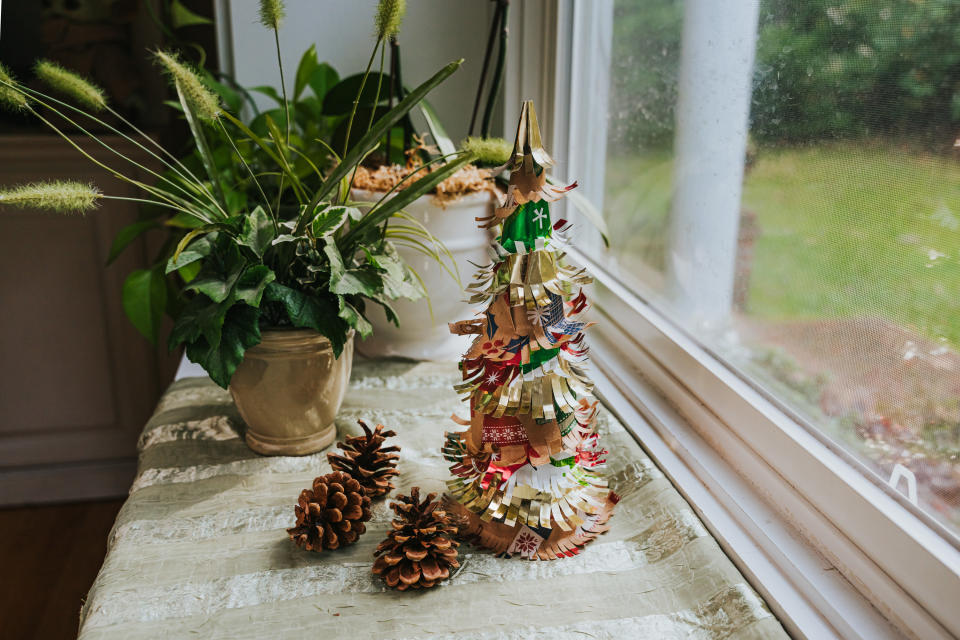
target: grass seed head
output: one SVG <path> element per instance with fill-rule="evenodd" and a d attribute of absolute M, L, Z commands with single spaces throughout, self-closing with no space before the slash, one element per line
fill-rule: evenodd
<path fill-rule="evenodd" d="M 36 65 L 34 70 L 37 77 L 43 82 L 59 93 L 71 98 L 79 104 L 95 112 L 103 111 L 107 106 L 107 101 L 103 90 L 78 74 L 68 70 L 53 62 L 46 60 L 41 60 Z"/>
<path fill-rule="evenodd" d="M 85 213 L 95 208 L 99 199 L 103 197 L 100 191 L 93 185 L 75 181 L 50 181 L 31 183 L 0 189 L 0 206 L 4 205 L 63 213 Z"/>
<path fill-rule="evenodd" d="M 513 145 L 503 138 L 494 138 L 468 137 L 461 144 L 461 149 L 466 152 L 474 155 L 476 164 L 483 166 L 497 166 L 505 164 L 510 158 L 513 149 Z"/>
<path fill-rule="evenodd" d="M 0 62 L 0 103 L 12 111 L 21 111 L 29 108 L 29 103 L 26 95 L 15 87 L 18 83 L 6 67 Z"/>
<path fill-rule="evenodd" d="M 378 4 L 375 20 L 375 27 L 377 39 L 382 40 L 388 38 L 397 36 L 406 11 L 406 0 L 381 0 Z"/>
<path fill-rule="evenodd" d="M 213 121 L 219 118 L 223 109 L 218 96 L 204 83 L 199 74 L 186 64 L 182 62 L 176 54 L 169 51 L 159 50 L 154 53 L 157 62 L 164 70 L 175 86 L 182 94 L 184 99 L 201 120 Z"/>
<path fill-rule="evenodd" d="M 284 19 L 286 15 L 286 11 L 283 0 L 260 0 L 260 8 L 259 13 L 260 17 L 260 21 L 266 28 L 277 30 Z"/>

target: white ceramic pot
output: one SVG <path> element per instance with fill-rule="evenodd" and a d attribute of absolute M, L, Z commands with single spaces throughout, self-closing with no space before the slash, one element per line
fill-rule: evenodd
<path fill-rule="evenodd" d="M 414 301 L 398 300 L 390 304 L 399 316 L 400 327 L 388 322 L 382 309 L 374 303 L 369 304 L 367 315 L 374 327 L 373 335 L 356 344 L 357 351 L 368 357 L 396 356 L 422 360 L 451 361 L 458 359 L 469 347 L 471 337 L 450 335 L 448 322 L 473 318 L 477 307 L 466 302 L 466 295 L 460 285 L 434 260 L 410 248 L 398 246 L 398 251 L 406 262 L 416 270 L 425 283 L 433 310 L 432 319 L 426 298 Z M 488 192 L 469 194 L 442 207 L 435 203 L 432 195 L 425 195 L 404 209 L 434 234 L 453 253 L 463 287 L 468 286 L 477 268 L 469 263 L 484 264 L 490 261 L 487 251 L 491 236 L 489 231 L 477 228 L 476 218 L 489 216 L 493 213 L 494 199 Z M 356 189 L 351 193 L 354 200 L 375 203 L 383 194 Z"/>

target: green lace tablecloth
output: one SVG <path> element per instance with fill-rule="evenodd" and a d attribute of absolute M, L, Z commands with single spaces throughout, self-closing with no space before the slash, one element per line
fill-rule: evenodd
<path fill-rule="evenodd" d="M 427 591 L 391 592 L 370 571 L 373 550 L 388 530 L 391 513 L 384 502 L 375 503 L 373 519 L 356 545 L 322 555 L 297 549 L 287 537 L 297 496 L 315 476 L 330 471 L 325 452 L 305 457 L 262 457 L 250 451 L 242 440 L 242 424 L 228 394 L 204 378 L 188 378 L 171 384 L 141 436 L 139 471 L 109 539 L 107 557 L 81 611 L 80 638 L 309 638 L 344 639 L 447 637 L 487 639 L 544 637 L 561 638 L 741 639 L 786 637 L 781 626 L 670 483 L 617 422 L 604 413 L 599 423 L 610 453 L 608 473 L 621 498 L 610 530 L 575 558 L 549 562 L 501 559 L 463 544 L 460 569 L 448 582 Z M 448 468 L 439 452 L 445 430 L 456 428 L 448 416 L 464 408 L 450 386 L 458 379 L 453 365 L 356 360 L 351 388 L 337 421 L 340 434 L 359 432 L 356 419 L 383 423 L 396 430 L 402 448 L 398 490 L 406 492 L 413 484 L 432 492 L 443 490 Z"/>

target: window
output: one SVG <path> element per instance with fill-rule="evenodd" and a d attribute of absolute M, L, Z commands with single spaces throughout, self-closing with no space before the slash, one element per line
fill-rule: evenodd
<path fill-rule="evenodd" d="M 617 316 L 614 290 L 634 295 L 725 370 L 755 390 L 921 523 L 937 541 L 955 562 L 960 533 L 960 157 L 953 147 L 960 131 L 960 65 L 954 33 L 960 32 L 960 3 L 898 0 L 759 0 L 725 4 L 703 0 L 617 0 L 571 9 L 568 152 L 586 155 L 569 163 L 570 175 L 602 176 L 602 185 L 585 183 L 585 195 L 605 212 L 611 244 L 605 251 L 593 235 L 579 247 L 619 285 L 602 291 L 599 302 L 624 329 L 634 331 L 637 321 Z M 910 555 L 904 548 L 869 546 L 884 535 L 860 511 L 828 505 L 832 491 L 821 477 L 803 477 L 786 450 L 760 453 L 831 520 L 925 607 L 937 611 L 936 596 L 903 585 L 921 584 L 896 554 Z M 729 414 L 702 376 L 682 377 L 690 370 L 673 359 L 674 345 L 657 353 L 657 359 L 723 419 Z M 945 579 L 955 587 L 959 567 L 943 565 Z"/>
<path fill-rule="evenodd" d="M 884 480 L 903 478 L 900 488 L 952 536 L 960 535 L 960 163 L 951 150 L 960 126 L 960 63 L 952 59 L 952 33 L 960 28 L 960 7 L 882 0 L 857 4 L 803 0 L 766 0 L 761 2 L 745 150 L 740 157 L 701 159 L 709 151 L 677 121 L 683 6 L 678 0 L 618 1 L 615 8 L 604 209 L 609 217 L 612 259 L 628 280 L 651 292 L 670 317 L 696 333 L 709 349 L 797 413 L 810 426 L 853 455 Z M 710 212 L 711 201 L 677 190 L 700 182 L 715 164 L 733 181 L 742 173 L 742 185 L 718 185 L 735 211 Z M 704 112 L 702 105 L 689 105 L 685 114 Z M 741 160 L 737 168 L 721 166 L 734 158 Z M 733 131 L 728 145 L 740 146 Z"/>

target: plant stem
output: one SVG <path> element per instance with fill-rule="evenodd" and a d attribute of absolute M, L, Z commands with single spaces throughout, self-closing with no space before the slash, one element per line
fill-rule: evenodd
<path fill-rule="evenodd" d="M 135 161 L 122 153 L 114 149 L 59 110 L 47 102 L 47 100 L 72 110 L 84 116 L 128 141 L 155 158 L 180 177 L 186 184 L 203 189 L 209 196 L 213 205 L 220 206 L 202 183 L 193 175 L 194 184 L 175 167 L 139 142 L 135 139 L 95 116 L 79 108 L 30 88 L 26 87 L 14 87 L 18 90 L 32 94 L 37 103 L 55 114 L 93 140 L 116 155 L 140 169 L 173 186 L 190 198 L 196 198 L 196 194 L 189 191 L 181 185 Z M 130 126 L 146 139 L 151 139 L 130 124 Z M 202 201 L 196 200 L 196 205 L 205 206 Z M 0 84 L 12 86 L 0 80 Z M 108 112 L 114 113 L 108 106 Z M 120 117 L 121 121 L 128 123 Z"/>
<path fill-rule="evenodd" d="M 476 95 L 469 126 L 468 135 L 473 136 L 484 86 L 490 62 L 495 39 L 497 34 L 500 16 L 504 6 L 498 1 L 492 19 L 486 48 Z"/>
<path fill-rule="evenodd" d="M 365 133 L 369 132 L 370 128 L 372 127 L 378 106 L 381 87 L 382 83 L 383 69 L 386 50 L 385 46 L 380 49 L 381 53 L 380 64 L 375 98 L 368 121 Z M 354 168 L 349 183 L 348 191 L 352 188 L 359 165 L 359 162 Z M 389 162 L 389 154 L 390 150 L 388 145 L 386 150 L 388 164 Z"/>
<path fill-rule="evenodd" d="M 268 199 L 263 189 L 243 155 L 237 147 L 235 142 L 223 123 L 222 120 L 218 120 L 222 131 L 239 159 L 251 177 L 262 197 L 273 222 L 275 232 L 279 233 L 278 220 L 279 213 L 274 211 L 271 207 Z"/>
<path fill-rule="evenodd" d="M 219 173 L 216 166 L 205 135 L 203 131 L 202 126 L 182 92 L 178 84 L 176 90 L 188 124 L 207 173 L 216 190 L 219 195 L 222 206 L 221 210 L 225 212 L 227 208 L 226 197 L 220 179 Z"/>
<path fill-rule="evenodd" d="M 149 199 L 130 197 L 101 194 L 99 197 L 105 199 L 125 201 L 135 202 L 149 204 L 157 206 L 169 208 L 192 215 L 194 214 L 187 209 L 164 202 Z"/>
<path fill-rule="evenodd" d="M 51 129 L 92 163 L 106 171 L 118 179 L 137 187 L 165 201 L 171 205 L 177 205 L 177 197 L 162 189 L 155 188 L 133 179 L 108 166 L 95 158 L 81 147 L 54 124 L 31 108 L 31 113 Z M 202 216 L 195 210 L 189 210 L 192 215 L 208 223 L 213 222 Z M 97 138 L 93 138 L 104 145 L 110 148 Z M 184 204 L 181 199 L 180 204 Z"/>
<path fill-rule="evenodd" d="M 180 177 L 189 182 L 187 175 L 208 196 L 212 203 L 219 207 L 219 203 L 206 185 L 179 159 L 165 148 L 152 137 L 141 130 L 119 113 L 115 111 L 108 105 L 106 109 L 110 114 L 117 118 L 124 124 L 161 151 L 175 163 L 183 172 L 179 171 L 167 162 L 164 163 L 177 173 Z M 221 212 L 226 216 L 226 211 Z M 118 131 L 119 135 L 124 135 Z M 162 158 L 157 157 L 162 161 Z"/>
<path fill-rule="evenodd" d="M 402 100 L 404 96 L 404 92 L 401 68 L 401 59 L 399 42 L 394 39 L 392 42 L 392 53 L 394 68 L 394 72 L 396 79 L 396 88 L 398 100 Z M 405 152 L 412 144 L 411 138 L 412 132 L 409 115 L 406 115 L 401 122 L 403 130 L 403 141 L 400 159 L 402 163 L 405 158 Z"/>
<path fill-rule="evenodd" d="M 500 33 L 498 57 L 485 108 L 481 129 L 481 136 L 486 139 L 489 135 L 490 127 L 494 106 L 501 87 L 507 49 L 508 32 L 507 23 L 509 4 L 509 0 L 499 0 L 499 4 L 502 8 L 500 24 Z"/>
<path fill-rule="evenodd" d="M 274 27 L 275 42 L 282 94 L 284 103 L 286 126 L 286 137 L 285 141 L 288 146 L 290 139 L 291 127 L 289 105 L 285 83 L 281 54 L 278 29 Z"/>
<path fill-rule="evenodd" d="M 390 38 L 390 69 L 389 73 L 390 79 L 390 84 L 388 98 L 388 109 L 392 109 L 395 95 L 397 90 L 396 85 L 397 63 L 398 44 L 395 38 Z M 392 138 L 392 127 L 386 134 L 386 141 L 385 148 L 387 153 L 388 163 L 390 160 L 390 154 Z"/>
<path fill-rule="evenodd" d="M 357 108 L 371 68 L 377 52 L 382 43 L 382 39 L 378 39 L 368 61 L 357 96 L 353 103 L 350 116 L 348 122 L 344 144 L 343 152 L 340 157 L 345 157 L 349 148 L 350 135 Z"/>

